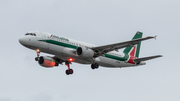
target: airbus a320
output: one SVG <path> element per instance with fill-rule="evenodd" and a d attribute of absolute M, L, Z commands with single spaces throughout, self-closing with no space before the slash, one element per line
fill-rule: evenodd
<path fill-rule="evenodd" d="M 161 57 L 162 57 L 162 55 L 158 55 L 140 58 L 139 57 L 140 48 L 141 44 L 142 41 L 154 38 L 156 38 L 156 36 L 150 36 L 142 38 L 143 33 L 141 32 L 137 32 L 133 38 L 132 40 L 113 44 L 98 46 L 74 40 L 69 38 L 63 37 L 48 33 L 44 32 L 37 31 L 33 31 L 26 33 L 24 36 L 19 39 L 19 42 L 24 46 L 37 52 L 37 57 L 35 57 L 35 60 L 42 66 L 47 68 L 51 68 L 55 66 L 59 66 L 59 64 L 61 64 L 65 63 L 65 65 L 69 68 L 64 72 L 68 75 L 73 74 L 73 69 L 70 68 L 70 63 L 74 62 L 82 64 L 90 64 L 92 69 L 97 69 L 100 67 L 99 66 L 111 68 L 116 68 L 127 67 L 145 65 L 145 61 L 156 58 Z M 40 52 L 42 52 L 54 55 L 55 56 L 40 56 Z M 123 52 L 119 52 L 118 49 L 123 49 L 121 48 L 125 48 Z"/>

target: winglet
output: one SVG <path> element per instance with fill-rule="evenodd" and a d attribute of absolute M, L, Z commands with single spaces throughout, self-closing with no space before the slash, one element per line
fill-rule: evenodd
<path fill-rule="evenodd" d="M 154 36 L 154 37 L 156 41 L 157 36 L 158 35 Z"/>

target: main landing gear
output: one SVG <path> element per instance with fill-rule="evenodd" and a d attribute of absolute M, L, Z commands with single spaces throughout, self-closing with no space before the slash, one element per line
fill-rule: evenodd
<path fill-rule="evenodd" d="M 39 59 L 40 54 L 40 50 L 38 50 L 40 49 L 36 50 L 37 56 L 35 59 L 35 61 L 38 61 Z"/>
<path fill-rule="evenodd" d="M 65 64 L 68 68 L 65 73 L 68 75 L 73 74 L 73 69 L 70 68 L 70 62 L 65 62 Z"/>
<path fill-rule="evenodd" d="M 92 65 L 91 63 L 91 68 L 94 69 L 98 69 L 99 68 L 99 64 L 97 63 L 93 63 Z"/>
<path fill-rule="evenodd" d="M 98 69 L 99 68 L 99 64 L 97 63 L 95 63 L 95 59 L 92 58 L 93 63 L 91 64 L 91 68 L 94 69 Z"/>

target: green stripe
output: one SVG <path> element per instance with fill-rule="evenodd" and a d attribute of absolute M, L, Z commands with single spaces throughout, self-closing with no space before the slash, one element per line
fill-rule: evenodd
<path fill-rule="evenodd" d="M 137 32 L 133 38 L 132 40 L 142 38 L 143 33 L 141 32 Z M 135 56 L 138 58 L 139 56 L 140 49 L 141 43 L 140 41 L 138 45 L 137 43 L 137 47 Z M 126 54 L 128 54 L 133 47 L 131 46 L 128 47 L 127 46 L 123 52 Z"/>
<path fill-rule="evenodd" d="M 141 43 L 140 41 L 139 44 L 138 43 L 137 48 L 135 56 L 138 58 L 139 56 Z"/>
<path fill-rule="evenodd" d="M 128 59 L 128 55 L 125 55 L 125 56 L 121 58 L 122 57 L 118 57 L 113 55 L 108 54 L 104 54 L 105 57 L 117 60 L 122 61 L 126 61 Z"/>
<path fill-rule="evenodd" d="M 77 46 L 65 43 L 56 41 L 54 40 L 40 40 L 38 41 L 42 41 L 56 45 L 70 48 L 75 49 L 79 48 Z"/>
<path fill-rule="evenodd" d="M 74 45 L 73 45 L 61 42 L 53 40 L 38 40 L 41 41 L 46 42 L 52 44 L 65 47 L 69 48 L 76 49 L 79 47 Z M 127 60 L 129 56 L 127 54 L 123 57 L 122 58 L 120 57 L 108 54 L 104 54 L 105 57 L 116 60 L 121 61 L 126 61 Z"/>

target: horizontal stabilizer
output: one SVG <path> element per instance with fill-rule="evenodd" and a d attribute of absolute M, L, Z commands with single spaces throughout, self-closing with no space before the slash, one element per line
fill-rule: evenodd
<path fill-rule="evenodd" d="M 154 56 L 146 57 L 142 58 L 134 59 L 135 62 L 145 61 L 153 59 L 160 57 L 162 57 L 162 55 L 158 55 Z"/>

